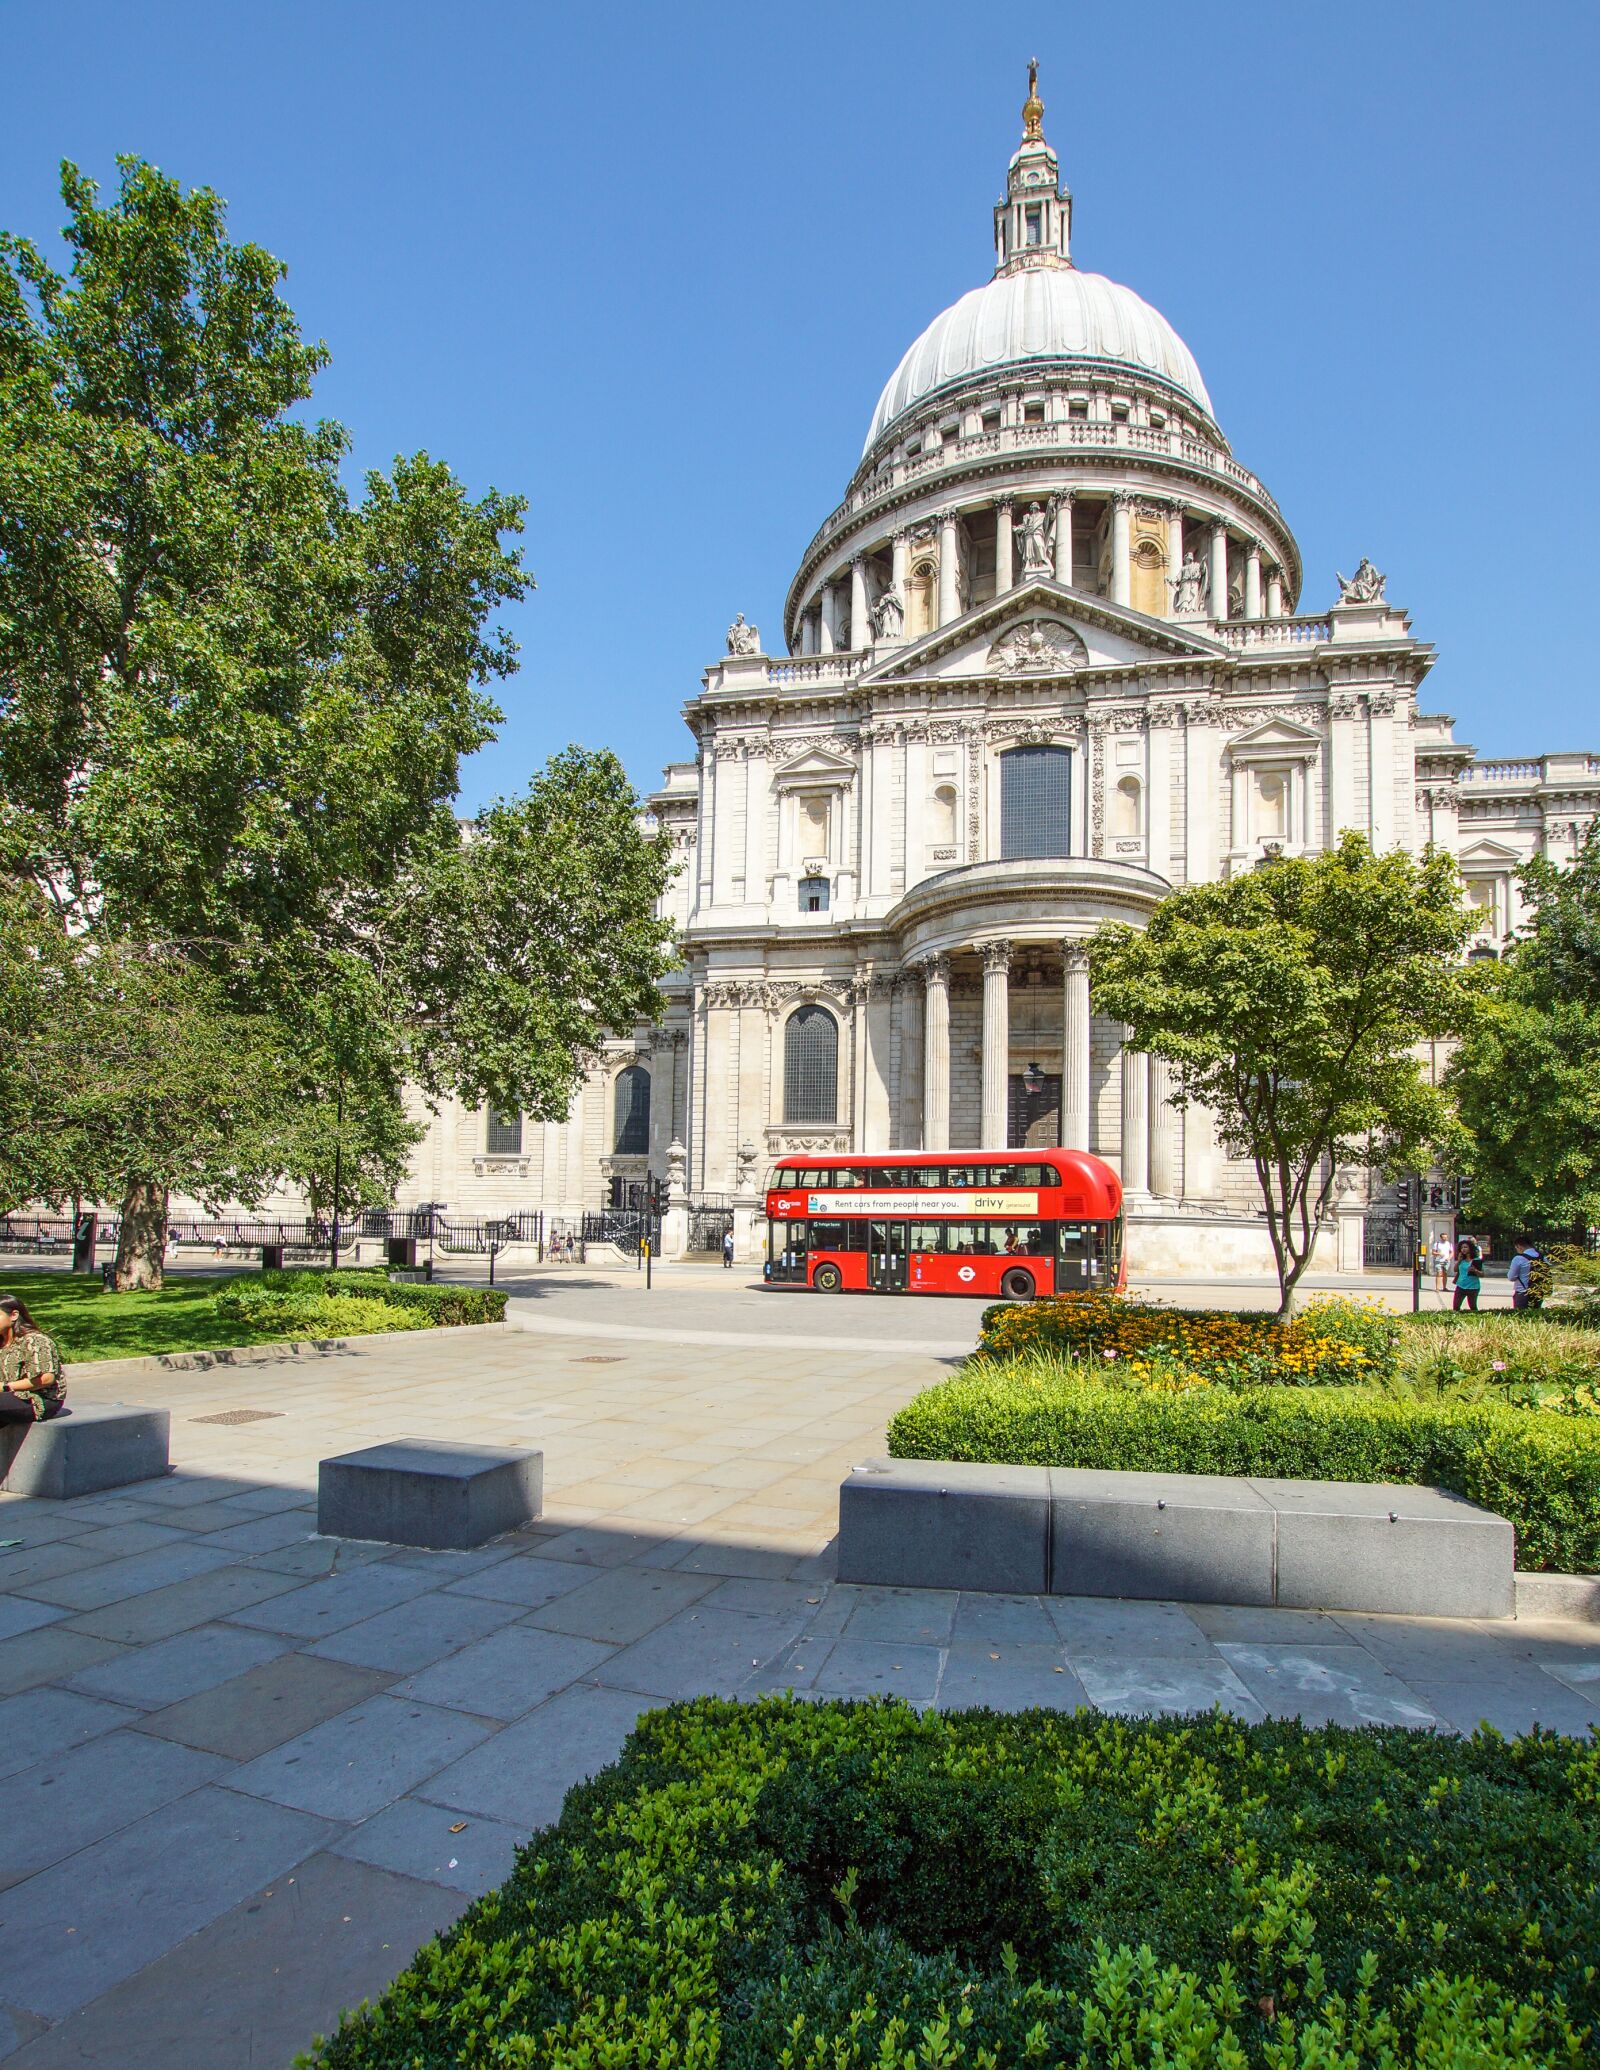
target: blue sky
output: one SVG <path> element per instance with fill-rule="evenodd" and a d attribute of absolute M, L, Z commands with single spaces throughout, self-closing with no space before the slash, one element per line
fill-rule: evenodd
<path fill-rule="evenodd" d="M 0 0 L 0 224 L 51 241 L 62 218 L 55 166 L 69 156 L 109 186 L 121 151 L 227 196 L 232 232 L 280 255 L 303 327 L 333 349 L 317 406 L 351 427 L 361 467 L 425 447 L 468 481 L 530 497 L 526 557 L 541 587 L 512 620 L 523 651 L 500 739 L 466 771 L 465 802 L 515 788 L 568 738 L 617 746 L 641 786 L 689 746 L 678 713 L 740 608 L 778 645 L 782 596 L 801 550 L 843 492 L 879 390 L 912 336 L 990 269 L 990 210 L 1018 133 L 1028 55 L 1040 56 L 1046 125 L 1075 196 L 1074 255 L 1160 307 L 1194 349 L 1236 455 L 1272 487 L 1305 553 L 1308 610 L 1332 601 L 1334 571 L 1369 553 L 1440 658 L 1423 696 L 1485 754 L 1600 746 L 1589 631 L 1597 413 L 1587 395 L 1599 326 L 1592 129 L 1600 8 L 1561 0 L 1389 4 L 982 8 L 952 3 L 567 7 L 350 0 Z"/>

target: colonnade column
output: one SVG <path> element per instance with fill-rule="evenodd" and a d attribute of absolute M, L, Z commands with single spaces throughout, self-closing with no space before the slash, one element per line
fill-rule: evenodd
<path fill-rule="evenodd" d="M 866 564 L 864 556 L 858 555 L 851 560 L 851 617 L 850 642 L 852 650 L 859 651 L 871 644 L 871 634 L 867 590 Z"/>
<path fill-rule="evenodd" d="M 1149 1183 L 1152 1193 L 1159 1198 L 1176 1199 L 1180 1184 L 1177 1152 L 1177 1112 L 1169 1103 L 1174 1081 L 1171 1064 L 1163 1058 L 1152 1056 L 1150 1060 L 1150 1126 Z"/>
<path fill-rule="evenodd" d="M 1260 548 L 1253 540 L 1247 549 L 1244 589 L 1244 615 L 1246 619 L 1259 619 L 1262 615 L 1262 572 Z"/>
<path fill-rule="evenodd" d="M 1268 573 L 1266 611 L 1268 618 L 1277 619 L 1284 615 L 1284 605 L 1283 586 L 1281 572 L 1275 568 Z"/>
<path fill-rule="evenodd" d="M 1227 620 L 1229 613 L 1229 599 L 1227 533 L 1225 525 L 1219 521 L 1213 524 L 1210 549 L 1210 609 L 1213 620 Z"/>
<path fill-rule="evenodd" d="M 924 985 L 923 1128 L 922 1149 L 930 1153 L 949 1149 L 950 1088 L 949 989 L 949 958 L 935 953 L 921 964 Z"/>
<path fill-rule="evenodd" d="M 1073 493 L 1067 490 L 1058 496 L 1055 503 L 1054 568 L 1056 582 L 1071 587 L 1073 574 Z"/>
<path fill-rule="evenodd" d="M 1003 498 L 996 505 L 996 595 L 1002 595 L 1014 585 L 1013 565 L 1012 501 Z"/>
<path fill-rule="evenodd" d="M 907 604 L 909 568 L 909 535 L 902 530 L 893 536 L 892 551 L 892 588 L 904 611 Z"/>
<path fill-rule="evenodd" d="M 802 615 L 799 626 L 800 640 L 800 652 L 802 656 L 810 656 L 816 652 L 816 619 L 809 607 Z"/>
<path fill-rule="evenodd" d="M 1184 513 L 1182 506 L 1175 504 L 1168 507 L 1167 525 L 1168 537 L 1167 559 L 1168 563 L 1168 596 L 1167 609 L 1170 614 L 1175 608 L 1178 583 L 1185 556 Z"/>
<path fill-rule="evenodd" d="M 1131 528 L 1132 498 L 1120 492 L 1113 496 L 1112 549 L 1112 602 L 1127 607 L 1131 602 Z"/>
<path fill-rule="evenodd" d="M 1125 1029 L 1121 1058 L 1121 1175 L 1124 1194 L 1135 1197 L 1148 1197 L 1150 1182 L 1149 1131 L 1149 1097 L 1150 1059 L 1148 1054 L 1131 1049 Z"/>
<path fill-rule="evenodd" d="M 834 584 L 830 581 L 822 586 L 821 590 L 819 651 L 826 654 L 834 651 L 837 644 L 838 627 L 837 618 L 837 596 Z"/>
<path fill-rule="evenodd" d="M 1064 1045 L 1059 1136 L 1062 1147 L 1088 1151 L 1090 1138 L 1091 1043 L 1089 956 L 1083 943 L 1070 940 L 1063 944 L 1064 978 Z"/>
<path fill-rule="evenodd" d="M 957 513 L 951 510 L 941 513 L 939 521 L 938 620 L 941 627 L 952 622 L 959 613 L 959 598 L 957 576 Z"/>
<path fill-rule="evenodd" d="M 981 1146 L 990 1149 L 1006 1147 L 1008 1132 L 1009 1057 L 1009 968 L 1011 945 L 1007 940 L 987 943 L 983 948 Z"/>

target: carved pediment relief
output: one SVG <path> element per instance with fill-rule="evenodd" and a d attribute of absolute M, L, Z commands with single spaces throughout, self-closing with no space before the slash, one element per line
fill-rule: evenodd
<path fill-rule="evenodd" d="M 823 746 L 812 744 L 780 765 L 774 772 L 774 781 L 780 786 L 792 783 L 850 782 L 856 774 L 856 764 L 853 759 Z"/>
<path fill-rule="evenodd" d="M 1323 745 L 1322 735 L 1313 728 L 1277 715 L 1233 737 L 1228 744 L 1230 754 L 1236 761 L 1300 761 L 1312 759 L 1318 755 Z"/>
<path fill-rule="evenodd" d="M 1009 627 L 990 645 L 986 659 L 986 671 L 1001 677 L 1064 674 L 1088 666 L 1090 659 L 1084 639 L 1072 626 L 1059 619 L 1035 617 Z"/>

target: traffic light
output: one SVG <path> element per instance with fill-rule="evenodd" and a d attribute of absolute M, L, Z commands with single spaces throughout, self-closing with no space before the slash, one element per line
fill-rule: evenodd
<path fill-rule="evenodd" d="M 1456 1205 L 1459 1211 L 1465 1211 L 1469 1205 L 1473 1189 L 1473 1181 L 1469 1175 L 1460 1175 L 1456 1181 Z"/>
<path fill-rule="evenodd" d="M 1409 1220 L 1413 1214 L 1414 1198 L 1413 1181 L 1408 1178 L 1403 1178 L 1396 1183 L 1396 1203 L 1398 1213 L 1402 1219 Z"/>

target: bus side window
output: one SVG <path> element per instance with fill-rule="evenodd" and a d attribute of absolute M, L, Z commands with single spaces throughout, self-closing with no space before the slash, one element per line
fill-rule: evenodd
<path fill-rule="evenodd" d="M 928 1254 L 937 1254 L 943 1250 L 944 1225 L 938 1222 L 912 1223 L 910 1247 L 913 1252 Z"/>
<path fill-rule="evenodd" d="M 809 1224 L 810 1245 L 813 1250 L 842 1250 L 847 1248 L 846 1236 L 847 1226 L 843 1221 L 814 1219 Z"/>

